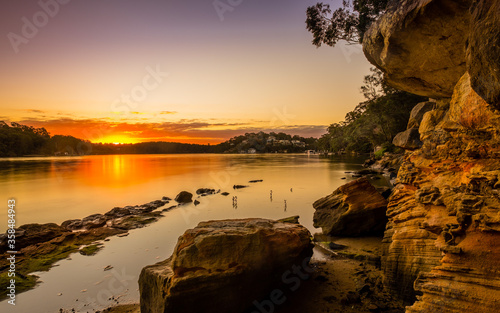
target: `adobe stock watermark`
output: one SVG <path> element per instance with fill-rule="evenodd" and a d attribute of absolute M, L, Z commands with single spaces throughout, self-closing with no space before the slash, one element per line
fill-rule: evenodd
<path fill-rule="evenodd" d="M 288 113 L 288 109 L 287 106 L 282 106 L 284 107 L 280 110 L 276 108 L 273 108 L 273 117 L 270 122 L 270 126 L 276 126 L 280 124 L 291 124 L 291 120 L 295 118 L 297 116 Z"/>
<path fill-rule="evenodd" d="M 20 52 L 20 46 L 28 44 L 30 40 L 36 37 L 41 29 L 47 25 L 51 19 L 55 18 L 60 11 L 62 5 L 68 4 L 71 0 L 40 0 L 38 3 L 40 10 L 35 13 L 29 18 L 24 15 L 21 19 L 22 25 L 19 33 L 9 32 L 7 36 L 13 49 L 16 54 Z"/>
<path fill-rule="evenodd" d="M 345 45 L 340 45 L 340 48 L 345 59 L 348 64 L 352 63 L 352 59 L 351 56 L 356 55 L 361 55 L 363 51 L 362 50 L 362 46 L 359 44 L 343 44 Z"/>
<path fill-rule="evenodd" d="M 137 109 L 140 104 L 146 100 L 150 92 L 156 89 L 162 84 L 164 80 L 169 74 L 168 72 L 164 72 L 160 69 L 160 65 L 157 64 L 155 68 L 150 67 L 152 66 L 147 66 L 146 69 L 147 74 L 143 77 L 141 83 L 133 87 L 128 94 L 123 94 L 112 103 L 111 107 L 112 111 L 117 112 L 121 114 L 125 113 L 129 113 L 133 109 Z"/>
<path fill-rule="evenodd" d="M 214 0 L 212 4 L 218 16 L 220 21 L 223 22 L 225 18 L 224 15 L 229 12 L 232 12 L 245 1 L 243 0 Z"/>
<path fill-rule="evenodd" d="M 125 268 L 122 268 L 120 272 L 114 269 L 111 271 L 112 277 L 107 281 L 107 285 L 103 288 L 98 291 L 95 298 L 91 297 L 87 297 L 84 301 L 79 301 L 78 313 L 81 309 L 85 312 L 92 310 L 95 311 L 100 310 L 104 307 L 108 306 L 111 298 L 112 300 L 115 295 L 118 295 L 126 291 L 137 281 L 137 277 L 133 275 L 128 275 Z"/>

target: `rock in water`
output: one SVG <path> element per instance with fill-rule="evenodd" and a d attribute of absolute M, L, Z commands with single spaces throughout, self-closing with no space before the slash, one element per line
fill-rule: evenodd
<path fill-rule="evenodd" d="M 16 230 L 15 235 L 16 235 L 15 242 L 15 248 L 19 250 L 25 247 L 36 244 L 51 240 L 62 235 L 66 230 L 66 229 L 53 223 L 49 223 L 45 224 L 26 224 L 21 226 Z M 0 253 L 3 253 L 2 249 L 9 250 L 7 243 L 9 233 L 6 232 L 4 239 L 0 244 Z"/>
<path fill-rule="evenodd" d="M 272 290 L 279 287 L 283 274 L 295 266 L 305 266 L 313 252 L 309 231 L 303 226 L 262 219 L 243 219 L 202 222 L 196 228 L 188 230 L 180 237 L 173 254 L 169 259 L 143 269 L 139 278 L 141 313 L 173 313 L 177 312 L 190 313 L 200 312 L 209 313 L 239 313 L 251 306 L 254 301 L 267 297 Z"/>
<path fill-rule="evenodd" d="M 370 183 L 367 178 L 360 178 L 344 185 L 338 188 L 335 192 L 328 196 L 314 202 L 313 206 L 316 210 L 314 214 L 314 226 L 322 228 L 324 234 L 330 235 L 341 236 L 379 235 L 384 232 L 387 219 L 385 214 L 387 205 L 387 201 Z"/>
<path fill-rule="evenodd" d="M 176 196 L 175 201 L 177 201 L 179 203 L 187 203 L 192 202 L 192 198 L 193 196 L 190 192 L 184 191 L 182 191 Z"/>
<path fill-rule="evenodd" d="M 196 190 L 196 194 L 198 195 L 207 194 L 212 194 L 216 193 L 215 189 L 205 188 L 200 188 Z"/>

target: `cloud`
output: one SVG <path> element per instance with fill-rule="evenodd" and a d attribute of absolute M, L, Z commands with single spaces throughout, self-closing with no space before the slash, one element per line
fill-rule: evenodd
<path fill-rule="evenodd" d="M 44 127 L 53 135 L 57 134 L 68 135 L 96 142 L 106 141 L 108 137 L 125 136 L 138 142 L 143 141 L 171 141 L 197 143 L 219 143 L 238 135 L 254 132 L 281 132 L 308 137 L 318 137 L 325 133 L 327 126 L 319 125 L 291 125 L 276 127 L 259 127 L 250 123 L 235 123 L 215 122 L 192 119 L 183 119 L 173 122 L 142 122 L 132 123 L 121 121 L 115 121 L 107 119 L 77 119 L 65 117 L 45 120 L 30 118 L 22 119 L 19 123 L 37 127 Z"/>
<path fill-rule="evenodd" d="M 162 115 L 168 115 L 175 114 L 179 113 L 176 111 L 162 111 L 158 113 Z"/>

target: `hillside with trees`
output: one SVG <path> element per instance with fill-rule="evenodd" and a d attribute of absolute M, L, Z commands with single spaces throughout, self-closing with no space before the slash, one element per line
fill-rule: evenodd
<path fill-rule="evenodd" d="M 64 156 L 87 155 L 118 154 L 168 154 L 191 153 L 272 153 L 276 152 L 285 153 L 303 152 L 310 149 L 316 149 L 317 138 L 304 138 L 297 135 L 293 136 L 282 132 L 278 133 L 271 132 L 247 133 L 243 135 L 234 137 L 227 141 L 216 145 L 206 145 L 169 142 L 146 142 L 134 144 L 114 144 L 92 143 L 88 141 L 70 136 L 57 135 L 51 136 L 45 128 L 35 128 L 31 126 L 22 125 L 14 122 L 10 125 L 0 120 L 0 157 L 14 157 L 39 155 L 44 156 Z"/>

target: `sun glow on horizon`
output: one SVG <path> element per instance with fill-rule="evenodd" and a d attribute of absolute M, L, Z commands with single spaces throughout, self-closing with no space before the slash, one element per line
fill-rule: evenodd
<path fill-rule="evenodd" d="M 117 145 L 124 144 L 133 144 L 140 143 L 140 141 L 135 138 L 133 138 L 123 135 L 113 135 L 102 138 L 99 138 L 90 142 L 94 143 L 111 144 Z"/>

